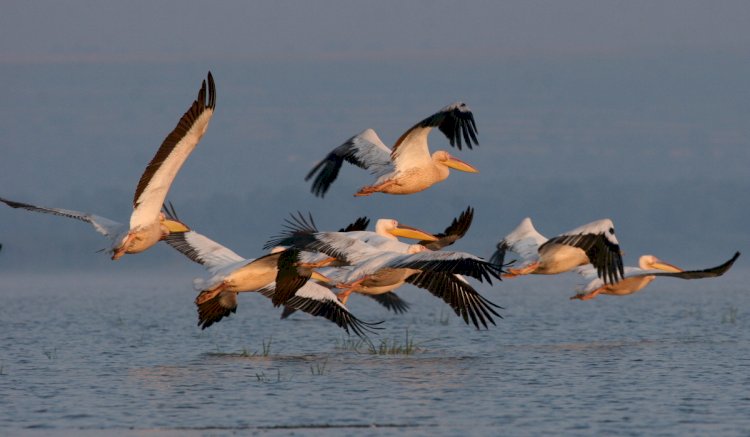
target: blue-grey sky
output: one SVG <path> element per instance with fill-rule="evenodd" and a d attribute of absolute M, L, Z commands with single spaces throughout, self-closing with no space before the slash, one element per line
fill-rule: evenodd
<path fill-rule="evenodd" d="M 178 176 L 170 195 L 187 223 L 249 257 L 260 254 L 260 246 L 289 211 L 313 211 L 321 228 L 336 228 L 359 215 L 387 216 L 437 232 L 469 204 L 477 208 L 476 222 L 461 248 L 489 256 L 495 243 L 525 216 L 533 217 L 541 233 L 551 236 L 604 216 L 614 219 L 629 263 L 647 251 L 679 264 L 710 265 L 749 247 L 750 233 L 747 229 L 750 148 L 750 5 L 745 2 L 650 1 L 386 2 L 127 2 L 6 2 L 0 15 L 0 79 L 4 87 L 0 108 L 0 197 L 86 211 L 127 222 L 135 184 L 154 151 L 191 102 L 208 69 L 216 75 L 218 108 L 206 135 Z M 389 145 L 412 124 L 454 100 L 465 100 L 476 113 L 481 147 L 456 154 L 481 169 L 478 175 L 454 174 L 446 181 L 416 196 L 354 199 L 351 194 L 372 180 L 366 172 L 346 167 L 325 200 L 314 198 L 302 177 L 315 162 L 351 135 L 371 126 Z M 113 263 L 94 250 L 104 247 L 104 240 L 82 223 L 0 207 L 0 270 L 29 268 L 134 269 L 156 264 L 179 268 L 184 261 L 164 247 Z M 431 135 L 432 150 L 449 147 L 442 136 Z"/>

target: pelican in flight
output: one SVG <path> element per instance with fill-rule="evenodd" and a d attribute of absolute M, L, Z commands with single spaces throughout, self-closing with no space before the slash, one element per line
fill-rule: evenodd
<path fill-rule="evenodd" d="M 497 306 L 483 297 L 458 275 L 466 275 L 491 284 L 491 277 L 500 278 L 501 268 L 470 254 L 461 252 L 431 251 L 420 245 L 408 245 L 406 252 L 380 249 L 357 239 L 350 238 L 347 233 L 335 232 L 318 232 L 311 220 L 307 221 L 301 216 L 287 220 L 287 231 L 267 242 L 266 247 L 279 245 L 292 246 L 300 250 L 319 251 L 337 259 L 347 266 L 335 270 L 335 286 L 343 290 L 338 297 L 344 304 L 352 292 L 375 295 L 390 292 L 406 283 L 426 289 L 449 304 L 468 324 L 470 317 L 476 328 L 481 323 L 487 328 L 487 322 L 494 323 L 492 315 L 502 317 L 491 308 Z"/>
<path fill-rule="evenodd" d="M 610 218 L 595 221 L 549 239 L 538 233 L 527 216 L 520 225 L 497 244 L 497 249 L 490 260 L 501 267 L 504 263 L 506 251 L 511 251 L 519 255 L 525 264 L 519 268 L 508 268 L 508 273 L 502 277 L 512 277 L 530 274 L 544 274 L 548 275 L 566 272 L 583 265 L 592 264 L 596 270 L 598 277 L 603 279 L 608 285 L 616 282 L 624 276 L 622 259 L 618 241 L 615 235 L 614 226 Z"/>
<path fill-rule="evenodd" d="M 154 245 L 171 232 L 186 231 L 186 227 L 177 221 L 165 219 L 160 210 L 176 174 L 207 130 L 209 122 L 214 112 L 216 101 L 216 91 L 212 75 L 209 71 L 207 79 L 203 81 L 198 96 L 173 130 L 164 140 L 153 158 L 147 166 L 137 185 L 133 202 L 133 211 L 130 218 L 129 226 L 97 215 L 64 209 L 42 207 L 1 198 L 0 201 L 12 207 L 77 219 L 91 224 L 95 230 L 111 240 L 110 252 L 114 261 L 125 254 L 132 254 L 142 252 Z"/>
<path fill-rule="evenodd" d="M 438 112 L 419 122 L 403 134 L 390 149 L 383 143 L 373 129 L 368 129 L 352 137 L 331 152 L 307 174 L 305 181 L 315 177 L 311 190 L 316 196 L 323 197 L 337 177 L 344 160 L 361 168 L 368 169 L 377 179 L 372 185 L 363 187 L 354 196 L 367 196 L 377 192 L 402 195 L 420 192 L 447 178 L 451 168 L 461 171 L 475 173 L 479 170 L 452 156 L 447 151 L 438 151 L 430 155 L 427 138 L 432 128 L 437 127 L 448 138 L 451 145 L 461 150 L 464 143 L 469 149 L 478 144 L 476 126 L 473 114 L 465 103 L 457 102 L 443 108 Z"/>
<path fill-rule="evenodd" d="M 198 324 L 203 329 L 208 327 L 235 312 L 237 307 L 237 294 L 243 292 L 257 292 L 273 300 L 276 293 L 276 279 L 278 272 L 278 266 L 285 254 L 284 248 L 276 248 L 269 254 L 256 259 L 245 259 L 230 249 L 193 230 L 182 232 L 174 232 L 165 237 L 165 242 L 191 260 L 202 265 L 212 275 L 207 279 L 194 279 L 194 287 L 200 291 L 195 301 L 198 308 L 199 319 Z M 353 316 L 329 289 L 313 281 L 306 281 L 285 303 L 291 308 L 327 318 L 349 333 L 350 328 L 358 336 L 365 336 L 375 324 L 362 321 Z M 327 278 L 314 271 L 303 271 L 307 278 L 328 281 Z M 178 221 L 174 208 L 163 208 L 168 218 Z"/>
<path fill-rule="evenodd" d="M 657 276 L 678 278 L 687 280 L 717 277 L 722 275 L 730 269 L 741 253 L 736 252 L 733 257 L 721 265 L 703 270 L 686 271 L 675 266 L 664 262 L 652 255 L 644 255 L 639 258 L 639 267 L 625 267 L 624 279 L 614 284 L 605 284 L 600 278 L 595 278 L 575 295 L 570 299 L 590 300 L 601 294 L 623 296 L 638 292 L 650 284 Z M 590 268 L 584 267 L 578 272 L 586 277 L 595 277 L 596 273 Z"/>

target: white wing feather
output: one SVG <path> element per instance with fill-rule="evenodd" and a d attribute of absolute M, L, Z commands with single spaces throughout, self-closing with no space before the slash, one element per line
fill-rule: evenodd
<path fill-rule="evenodd" d="M 525 262 L 533 262 L 537 261 L 539 256 L 538 249 L 547 239 L 536 230 L 533 225 L 531 219 L 528 217 L 522 220 L 518 227 L 506 236 L 503 241 L 507 245 L 509 250 L 521 256 Z"/>

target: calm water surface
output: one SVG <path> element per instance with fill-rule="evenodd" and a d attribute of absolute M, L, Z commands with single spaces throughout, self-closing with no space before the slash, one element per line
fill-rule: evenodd
<path fill-rule="evenodd" d="M 358 317 L 370 321 L 384 320 L 384 329 L 372 339 L 376 346 L 385 338 L 403 344 L 406 332 L 421 349 L 412 355 L 375 355 L 345 347 L 355 340 L 329 322 L 302 314 L 282 322 L 268 300 L 253 294 L 241 295 L 237 314 L 202 332 L 197 326 L 189 275 L 96 275 L 88 272 L 58 275 L 3 274 L 0 283 L 0 434 L 57 435 L 119 434 L 160 435 L 300 434 L 381 435 L 397 431 L 417 435 L 444 434 L 703 435 L 749 435 L 750 423 L 750 272 L 739 266 L 722 279 L 701 281 L 658 280 L 641 294 L 624 298 L 604 296 L 590 302 L 568 301 L 577 277 L 510 279 L 493 288 L 483 288 L 485 295 L 506 308 L 497 326 L 483 332 L 467 327 L 440 301 L 419 289 L 403 289 L 400 294 L 413 305 L 405 316 L 392 315 L 364 298 L 353 298 L 349 305 Z"/>

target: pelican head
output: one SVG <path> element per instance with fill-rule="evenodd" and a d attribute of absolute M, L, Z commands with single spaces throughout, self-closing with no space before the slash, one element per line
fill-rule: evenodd
<path fill-rule="evenodd" d="M 445 151 L 437 151 L 432 155 L 432 159 L 434 163 L 465 172 L 474 173 L 480 172 L 474 167 L 454 157 Z"/>
<path fill-rule="evenodd" d="M 397 220 L 391 219 L 379 219 L 376 223 L 375 230 L 377 234 L 390 238 L 401 237 L 418 240 L 436 241 L 438 238 L 426 232 L 419 229 L 401 224 Z"/>
<path fill-rule="evenodd" d="M 644 255 L 639 258 L 639 268 L 646 270 L 651 270 L 656 269 L 674 273 L 678 272 L 682 272 L 683 270 L 673 265 L 666 263 L 662 261 L 658 258 L 652 255 Z"/>

